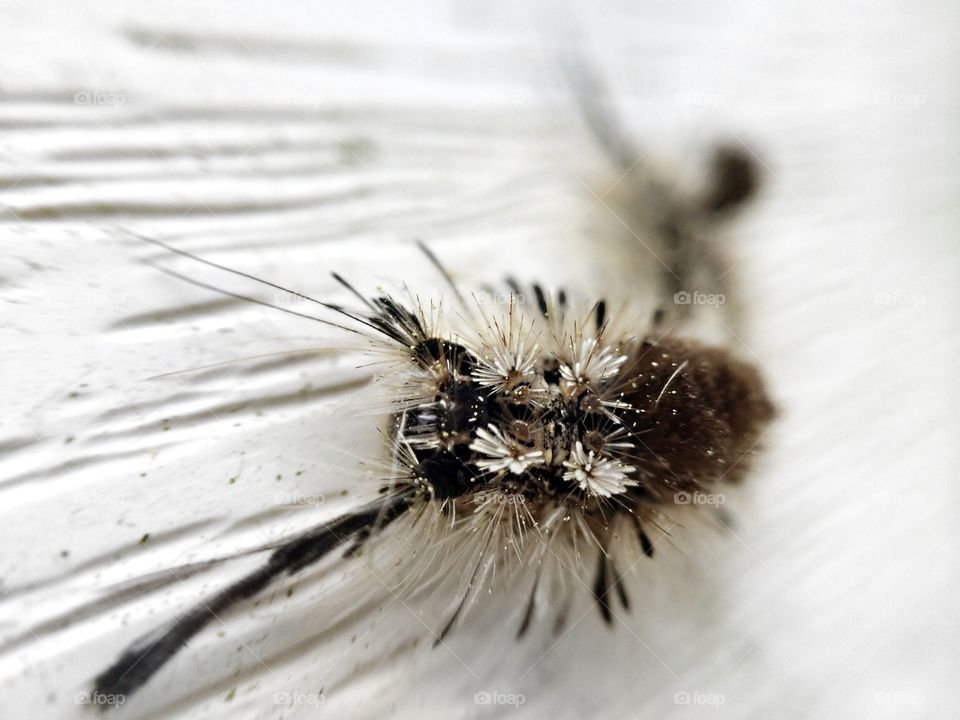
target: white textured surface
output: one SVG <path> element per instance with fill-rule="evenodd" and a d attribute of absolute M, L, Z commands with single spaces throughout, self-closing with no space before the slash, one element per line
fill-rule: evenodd
<path fill-rule="evenodd" d="M 768 439 L 769 450 L 735 509 L 735 535 L 714 538 L 723 562 L 686 561 L 645 571 L 636 611 L 609 633 L 581 597 L 582 619 L 556 644 L 547 636 L 517 645 L 496 613 L 480 612 L 440 650 L 411 647 L 424 628 L 402 604 L 340 618 L 322 590 L 338 577 L 311 574 L 290 598 L 276 592 L 206 632 L 125 711 L 131 716 L 271 717 L 575 717 L 954 718 L 960 711 L 954 678 L 960 668 L 958 435 L 960 111 L 958 9 L 947 3 L 735 3 L 601 4 L 588 10 L 466 2 L 337 4 L 6 3 L 0 10 L 0 242 L 0 359 L 3 406 L 0 430 L 0 717 L 81 717 L 73 698 L 128 640 L 237 574 L 245 560 L 192 574 L 184 566 L 258 545 L 336 512 L 340 488 L 358 483 L 357 458 L 380 449 L 370 417 L 355 414 L 357 370 L 340 356 L 292 356 L 147 381 L 157 374 L 281 350 L 328 345 L 329 332 L 184 285 L 140 262 L 162 255 L 124 237 L 123 228 L 172 239 L 177 245 L 325 297 L 336 295 L 331 268 L 369 286 L 393 279 L 436 290 L 436 279 L 409 241 L 426 238 L 459 276 L 495 281 L 507 272 L 590 288 L 617 283 L 599 257 L 583 263 L 585 218 L 594 201 L 578 175 L 597 170 L 597 158 L 556 75 L 554 47 L 574 38 L 583 43 L 611 83 L 630 129 L 654 157 L 694 167 L 713 136 L 740 139 L 759 152 L 768 170 L 764 195 L 732 230 L 737 277 L 752 314 L 742 350 L 762 365 L 783 412 Z M 524 695 L 521 708 L 474 705 L 473 694 L 484 690 Z M 323 687 L 324 706 L 274 704 L 274 692 L 316 693 Z M 722 694 L 723 706 L 675 704 L 680 691 Z M 325 494 L 323 506 L 282 507 L 278 498 Z M 212 274 L 166 258 L 165 264 L 212 282 Z M 146 593 L 130 582 L 147 574 L 156 582 Z M 78 91 L 95 94 L 93 105 L 77 104 Z"/>

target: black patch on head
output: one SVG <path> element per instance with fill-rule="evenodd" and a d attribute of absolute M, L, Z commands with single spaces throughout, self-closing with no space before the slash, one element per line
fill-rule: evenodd
<path fill-rule="evenodd" d="M 465 348 L 459 344 L 438 338 L 427 338 L 416 345 L 413 349 L 413 355 L 417 363 L 427 368 L 437 363 L 449 363 L 450 368 L 461 375 L 468 375 L 475 367 L 475 360 L 472 354 Z"/>
<path fill-rule="evenodd" d="M 477 474 L 473 469 L 454 453 L 447 451 L 434 451 L 420 461 L 416 469 L 417 474 L 432 486 L 435 496 L 439 499 L 443 499 L 459 497 L 468 493 L 474 488 L 478 481 Z"/>
<path fill-rule="evenodd" d="M 482 427 L 486 425 L 489 419 L 488 396 L 468 382 L 453 382 L 438 396 L 439 418 L 438 428 L 442 436 L 446 433 L 453 435 L 458 435 L 475 431 L 477 427 Z"/>

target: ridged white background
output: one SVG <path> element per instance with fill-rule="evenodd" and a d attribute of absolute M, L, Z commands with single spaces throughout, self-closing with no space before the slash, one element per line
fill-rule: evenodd
<path fill-rule="evenodd" d="M 355 599 L 353 608 L 333 607 L 327 589 L 345 586 L 344 570 L 316 573 L 215 623 L 122 712 L 131 717 L 293 717 L 956 718 L 960 710 L 955 678 L 960 669 L 958 431 L 960 176 L 959 11 L 954 3 L 630 3 L 607 0 L 587 6 L 482 2 L 349 3 L 4 3 L 0 10 L 0 612 L 0 717 L 90 717 L 76 696 L 131 638 L 181 611 L 255 562 L 252 557 L 208 567 L 202 562 L 258 546 L 340 512 L 365 491 L 357 461 L 382 450 L 355 358 L 322 352 L 256 359 L 184 374 L 154 376 L 235 359 L 344 342 L 326 328 L 185 286 L 144 261 L 290 306 L 289 299 L 218 275 L 131 239 L 133 230 L 324 297 L 344 300 L 328 273 L 336 269 L 366 289 L 401 280 L 427 295 L 443 288 L 410 241 L 425 238 L 465 283 L 495 282 L 508 273 L 593 291 L 631 292 L 633 275 L 614 272 L 595 233 L 603 164 L 556 69 L 558 47 L 579 46 L 608 82 L 626 124 L 650 158 L 688 177 L 716 138 L 747 145 L 761 157 L 767 181 L 761 198 L 726 232 L 748 322 L 736 350 L 762 366 L 782 412 L 748 488 L 731 508 L 733 531 L 708 535 L 712 559 L 664 550 L 655 567 L 640 571 L 633 613 L 604 629 L 583 591 L 569 631 L 556 641 L 543 623 L 528 642 L 513 642 L 517 607 L 487 607 L 433 651 L 427 629 L 442 626 L 443 605 Z M 520 706 L 475 704 L 478 691 L 524 696 Z M 320 496 L 325 502 L 289 504 L 289 497 Z"/>

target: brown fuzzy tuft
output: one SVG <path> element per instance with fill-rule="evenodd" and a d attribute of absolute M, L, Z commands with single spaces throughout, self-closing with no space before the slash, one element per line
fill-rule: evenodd
<path fill-rule="evenodd" d="M 667 495 L 679 490 L 690 491 L 721 481 L 738 482 L 747 470 L 761 435 L 775 414 L 775 409 L 766 392 L 759 372 L 751 365 L 735 358 L 727 351 L 687 340 L 666 337 L 657 341 L 647 340 L 633 351 L 625 376 L 632 376 L 623 399 L 637 409 L 636 451 L 644 461 L 641 466 L 652 471 L 654 476 L 645 483 L 647 491 Z"/>

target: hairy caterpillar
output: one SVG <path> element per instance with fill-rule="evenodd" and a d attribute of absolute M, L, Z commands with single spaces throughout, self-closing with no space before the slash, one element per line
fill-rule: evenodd
<path fill-rule="evenodd" d="M 371 349 L 389 358 L 390 369 L 380 373 L 393 399 L 384 427 L 386 472 L 377 499 L 277 546 L 258 569 L 203 601 L 170 624 L 136 641 L 94 680 L 97 693 L 124 698 L 141 687 L 219 613 L 259 593 L 279 578 L 291 575 L 339 551 L 348 558 L 393 533 L 429 529 L 471 549 L 449 559 L 467 578 L 466 588 L 436 628 L 436 643 L 443 640 L 497 568 L 507 574 L 530 570 L 533 576 L 517 634 L 523 636 L 532 627 L 542 564 L 551 556 L 570 572 L 588 572 L 599 613 L 609 623 L 613 598 L 628 607 L 630 594 L 622 580 L 625 553 L 632 549 L 649 558 L 656 553 L 651 529 L 679 495 L 711 490 L 720 483 L 740 481 L 773 410 L 757 370 L 725 349 L 677 335 L 665 326 L 666 308 L 647 310 L 600 296 L 587 301 L 535 284 L 528 290 L 508 280 L 507 302 L 491 313 L 464 295 L 429 249 L 426 254 L 448 280 L 458 311 L 382 293 L 366 295 L 338 275 L 333 276 L 356 299 L 351 307 L 315 299 L 180 250 L 158 240 L 142 238 L 181 256 L 295 295 L 319 307 L 322 317 L 279 308 L 369 339 Z M 754 185 L 748 161 L 734 152 L 719 153 L 715 186 L 695 205 L 672 198 L 662 186 L 647 183 L 642 203 L 657 206 L 653 224 L 671 251 L 667 292 L 684 292 L 693 271 L 703 265 L 690 227 L 744 201 Z M 636 165 L 601 116 L 586 114 L 622 165 Z M 553 625 L 563 623 L 562 600 Z"/>

